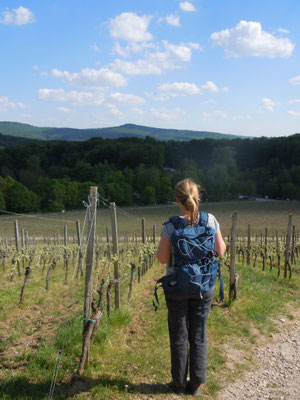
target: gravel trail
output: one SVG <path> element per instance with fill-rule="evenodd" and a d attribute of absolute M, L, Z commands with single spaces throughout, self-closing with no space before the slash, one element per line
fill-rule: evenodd
<path fill-rule="evenodd" d="M 295 319 L 291 321 L 283 317 L 279 318 L 277 326 L 278 332 L 270 335 L 272 343 L 269 343 L 261 347 L 255 347 L 253 357 L 256 361 L 254 369 L 245 373 L 240 379 L 229 385 L 218 394 L 217 400 L 232 400 L 236 399 L 241 400 L 245 399 L 258 400 L 268 399 L 271 400 L 300 400 L 300 325 L 299 310 L 294 313 Z"/>

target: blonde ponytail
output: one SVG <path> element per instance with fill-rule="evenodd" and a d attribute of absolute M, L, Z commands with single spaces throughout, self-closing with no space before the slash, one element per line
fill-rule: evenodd
<path fill-rule="evenodd" d="M 187 178 L 177 183 L 175 187 L 175 193 L 176 197 L 182 204 L 188 212 L 190 217 L 190 224 L 196 224 L 199 213 L 199 194 L 198 185 L 191 179 Z"/>

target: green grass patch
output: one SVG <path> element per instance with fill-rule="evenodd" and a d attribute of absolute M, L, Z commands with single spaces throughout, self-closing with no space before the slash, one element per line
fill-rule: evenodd
<path fill-rule="evenodd" d="M 1 380 L 0 398 L 7 399 L 19 398 L 25 400 L 46 399 L 49 390 L 58 349 L 65 332 L 64 346 L 55 394 L 55 399 L 64 398 L 67 394 L 69 398 L 115 400 L 153 397 L 158 400 L 172 398 L 170 391 L 164 384 L 170 380 L 170 356 L 166 306 L 162 290 L 160 294 L 160 307 L 155 314 L 152 305 L 152 296 L 155 280 L 161 276 L 163 269 L 157 265 L 148 271 L 140 284 L 135 283 L 131 304 L 127 302 L 127 286 L 122 287 L 121 310 L 111 312 L 109 317 L 104 313 L 93 345 L 90 352 L 89 362 L 81 382 L 71 383 L 71 377 L 78 366 L 82 343 L 82 312 L 81 307 L 66 324 L 58 326 L 56 336 L 42 342 L 36 351 L 19 354 L 14 360 L 21 362 L 23 355 L 27 365 L 13 376 L 9 374 Z M 293 316 L 290 310 L 286 312 L 286 305 L 299 301 L 300 276 L 295 273 L 291 280 L 277 277 L 277 271 L 261 271 L 261 265 L 258 261 L 257 267 L 237 265 L 237 271 L 239 275 L 238 298 L 228 308 L 228 271 L 224 269 L 225 291 L 226 298 L 224 304 L 216 303 L 212 308 L 207 327 L 209 350 L 207 383 L 203 389 L 203 398 L 214 398 L 224 382 L 229 381 L 249 367 L 252 361 L 251 350 L 261 334 L 266 335 L 275 329 L 274 320 L 277 316 L 286 314 L 287 319 L 292 320 Z M 227 352 L 230 347 L 245 354 L 243 361 L 234 361 L 234 373 L 226 377 Z M 32 334 L 34 330 L 31 326 L 27 326 L 29 322 L 20 320 L 19 329 L 11 333 L 6 342 L 7 344 L 19 339 L 20 335 Z M 28 313 L 33 304 L 38 304 L 40 298 L 30 294 L 23 309 Z M 54 318 L 59 314 L 62 319 L 66 314 L 65 308 L 53 309 L 48 309 Z M 53 286 L 61 296 L 66 289 L 60 280 Z M 79 287 L 74 299 L 79 301 L 82 294 Z M 18 390 L 13 382 L 22 383 L 22 389 Z M 49 302 L 50 292 L 45 298 L 45 305 Z M 219 290 L 216 282 L 216 295 Z"/>

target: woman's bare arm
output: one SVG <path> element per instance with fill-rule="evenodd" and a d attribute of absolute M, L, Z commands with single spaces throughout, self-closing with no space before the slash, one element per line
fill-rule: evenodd
<path fill-rule="evenodd" d="M 157 259 L 161 262 L 159 263 L 165 264 L 169 262 L 170 261 L 171 253 L 171 243 L 169 239 L 164 235 L 162 235 L 160 241 L 158 249 L 156 255 Z"/>
<path fill-rule="evenodd" d="M 221 232 L 219 231 L 216 235 L 216 252 L 217 252 L 219 257 L 221 258 L 223 257 L 226 250 L 226 245 L 223 239 Z"/>

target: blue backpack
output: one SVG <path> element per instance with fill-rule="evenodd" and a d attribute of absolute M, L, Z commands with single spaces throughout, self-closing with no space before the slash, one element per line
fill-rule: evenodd
<path fill-rule="evenodd" d="M 170 218 L 166 223 L 170 221 L 173 225 L 175 229 L 171 236 L 172 250 L 172 256 L 170 265 L 174 265 L 174 273 L 165 276 L 157 281 L 155 288 L 153 305 L 157 311 L 158 304 L 157 289 L 162 286 L 166 294 L 180 289 L 189 294 L 198 294 L 202 298 L 204 293 L 211 289 L 215 283 L 219 269 L 219 264 L 215 248 L 215 229 L 207 225 L 208 221 L 208 214 L 205 212 L 200 212 L 199 221 L 197 225 L 185 225 L 183 219 L 177 216 Z M 220 271 L 220 288 L 219 297 L 222 302 L 224 298 L 223 285 L 223 279 Z"/>

